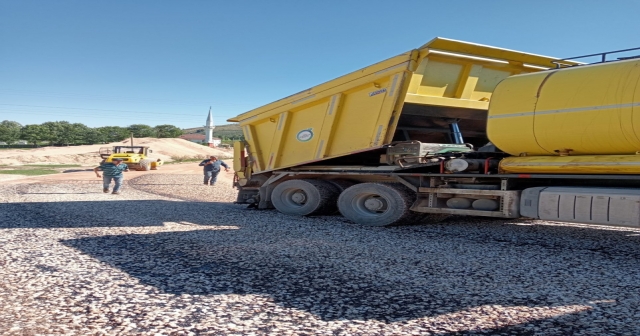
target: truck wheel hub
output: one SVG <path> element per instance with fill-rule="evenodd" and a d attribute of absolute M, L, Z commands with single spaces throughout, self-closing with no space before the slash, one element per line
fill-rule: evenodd
<path fill-rule="evenodd" d="M 291 200 L 296 203 L 301 204 L 305 203 L 306 201 L 306 196 L 303 192 L 299 191 L 297 192 L 296 192 L 291 196 Z"/>
<path fill-rule="evenodd" d="M 369 198 L 364 202 L 364 206 L 365 206 L 367 210 L 374 211 L 379 211 L 384 209 L 385 207 L 385 203 L 382 199 L 378 198 Z"/>

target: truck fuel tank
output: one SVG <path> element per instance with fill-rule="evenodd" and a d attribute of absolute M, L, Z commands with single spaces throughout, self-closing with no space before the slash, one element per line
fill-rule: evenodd
<path fill-rule="evenodd" d="M 536 187 L 523 190 L 520 200 L 520 213 L 523 217 L 527 217 L 545 220 L 572 222 L 590 224 L 615 225 L 640 227 L 640 189 L 561 187 Z"/>

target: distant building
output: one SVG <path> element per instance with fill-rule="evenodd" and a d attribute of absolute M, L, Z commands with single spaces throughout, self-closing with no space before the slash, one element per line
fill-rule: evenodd
<path fill-rule="evenodd" d="M 14 142 L 10 144 L 13 145 L 28 145 L 29 143 L 28 141 L 24 140 L 19 140 Z M 10 145 L 5 142 L 0 142 L 0 145 L 7 146 L 5 145 Z"/>
<path fill-rule="evenodd" d="M 206 136 L 203 134 L 194 133 L 192 134 L 184 134 L 179 137 L 183 139 L 193 142 L 202 144 L 210 142 L 206 142 Z M 217 147 L 221 144 L 221 140 L 220 138 L 212 137 L 211 142 L 212 146 L 209 147 Z"/>

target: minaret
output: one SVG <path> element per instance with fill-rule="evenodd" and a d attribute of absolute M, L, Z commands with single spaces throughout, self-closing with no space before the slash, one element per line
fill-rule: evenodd
<path fill-rule="evenodd" d="M 212 134 L 215 127 L 213 123 L 213 120 L 211 112 L 211 106 L 209 112 L 206 122 L 205 129 L 205 142 L 207 143 L 209 147 L 214 147 L 213 139 L 213 135 Z"/>

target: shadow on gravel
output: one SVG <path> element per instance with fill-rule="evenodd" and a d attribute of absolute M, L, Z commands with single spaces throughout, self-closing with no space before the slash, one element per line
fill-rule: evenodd
<path fill-rule="evenodd" d="M 102 194 L 102 192 L 98 191 L 92 191 L 88 192 L 64 192 L 54 193 L 56 192 L 48 193 L 29 193 L 29 195 L 87 195 L 98 194 Z"/>
<path fill-rule="evenodd" d="M 264 223 L 241 225 L 231 222 L 226 225 L 240 225 L 240 230 L 203 230 L 136 235 L 92 237 L 67 240 L 62 243 L 121 270 L 166 293 L 199 295 L 246 294 L 266 295 L 282 306 L 307 311 L 324 320 L 375 320 L 388 323 L 427 317 L 451 316 L 451 324 L 470 325 L 483 313 L 470 311 L 489 306 L 520 307 L 531 316 L 526 323 L 482 330 L 481 334 L 573 334 L 587 329 L 594 330 L 594 321 L 604 334 L 630 332 L 637 335 L 640 329 L 633 316 L 640 313 L 636 293 L 640 290 L 639 271 L 640 246 L 637 237 L 624 231 L 579 229 L 556 226 L 523 226 L 502 222 L 469 223 L 450 221 L 445 225 L 437 225 L 383 229 L 348 226 L 332 218 L 289 219 L 275 213 L 263 212 L 272 225 L 285 225 L 276 234 Z M 588 308 L 571 308 L 542 317 L 531 311 L 567 307 L 585 304 Z M 510 319 L 488 308 L 489 319 Z M 512 317 L 525 316 L 513 311 Z M 440 335 L 459 335 L 443 331 Z M 629 324 L 619 322 L 631 317 Z M 285 218 L 294 224 L 284 223 Z"/>
<path fill-rule="evenodd" d="M 450 219 L 438 224 L 387 228 L 366 228 L 347 224 L 338 217 L 298 218 L 284 216 L 272 211 L 252 211 L 228 204 L 150 200 L 113 201 L 0 203 L 0 229 L 19 228 L 161 227 L 164 222 L 188 222 L 196 230 L 138 234 L 95 236 L 65 240 L 61 243 L 119 269 L 165 293 L 198 295 L 249 294 L 269 296 L 279 305 L 309 312 L 324 320 L 369 320 L 396 322 L 426 317 L 449 318 L 452 322 L 441 325 L 471 325 L 485 310 L 490 319 L 530 316 L 525 323 L 483 330 L 482 334 L 586 334 L 640 334 L 637 318 L 640 314 L 640 231 L 625 229 L 595 229 L 586 227 L 551 225 L 531 225 L 527 222 L 468 218 Z M 499 311 L 519 306 L 524 312 L 500 316 Z M 541 319 L 538 311 L 567 308 Z M 197 225 L 238 226 L 228 230 Z M 499 309 L 485 309 L 492 306 L 503 306 Z"/>
<path fill-rule="evenodd" d="M 163 222 L 185 222 L 198 225 L 219 225 L 215 217 L 211 216 L 212 208 L 216 204 L 211 202 L 188 202 L 153 200 L 132 200 L 122 201 L 114 200 L 112 201 L 55 202 L 0 203 L 0 229 L 15 228 L 59 228 L 126 227 L 163 226 Z M 109 197 L 120 197 L 117 195 L 105 195 Z M 33 194 L 48 194 L 46 193 L 29 193 Z"/>
<path fill-rule="evenodd" d="M 62 173 L 67 173 L 80 172 L 91 171 L 94 169 L 90 168 L 86 168 L 88 169 L 67 169 L 62 171 Z"/>

